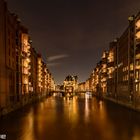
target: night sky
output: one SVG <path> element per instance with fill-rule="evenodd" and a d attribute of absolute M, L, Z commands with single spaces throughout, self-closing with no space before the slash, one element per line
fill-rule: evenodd
<path fill-rule="evenodd" d="M 10 11 L 16 13 L 20 18 L 23 24 L 29 29 L 31 37 L 33 41 L 33 46 L 36 50 L 42 54 L 43 58 L 47 63 L 49 68 L 52 73 L 57 84 L 62 83 L 65 78 L 68 74 L 78 75 L 79 79 L 79 82 L 84 81 L 87 79 L 98 61 L 99 61 L 103 50 L 107 49 L 111 41 L 120 36 L 128 25 L 127 17 L 131 15 L 136 14 L 140 9 L 140 0 L 76 0 L 19 0 L 7 0 Z"/>

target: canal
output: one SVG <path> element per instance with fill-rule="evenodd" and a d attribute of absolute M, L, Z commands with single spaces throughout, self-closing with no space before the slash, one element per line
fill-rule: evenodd
<path fill-rule="evenodd" d="M 87 95 L 82 94 L 71 98 L 61 97 L 56 95 L 52 96 L 32 105 L 29 105 L 18 111 L 14 112 L 7 116 L 0 119 L 0 134 L 6 134 L 7 140 L 140 140 L 140 113 L 135 112 L 128 109 L 106 101 L 101 101 Z"/>

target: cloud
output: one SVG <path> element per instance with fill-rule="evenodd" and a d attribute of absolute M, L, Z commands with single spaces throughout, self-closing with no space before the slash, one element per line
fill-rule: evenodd
<path fill-rule="evenodd" d="M 67 54 L 59 54 L 61 55 L 56 55 L 48 57 L 47 61 L 49 62 L 54 61 L 60 59 L 66 58 L 70 56 Z M 52 64 L 53 64 L 53 63 L 52 62 Z"/>
<path fill-rule="evenodd" d="M 48 63 L 47 66 L 52 67 L 60 65 L 62 63 Z"/>

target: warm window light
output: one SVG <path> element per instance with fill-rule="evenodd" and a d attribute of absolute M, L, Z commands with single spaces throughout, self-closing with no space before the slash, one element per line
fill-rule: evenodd
<path fill-rule="evenodd" d="M 140 31 L 136 33 L 136 39 L 140 39 Z"/>
<path fill-rule="evenodd" d="M 130 64 L 130 70 L 133 70 L 133 64 Z"/>
<path fill-rule="evenodd" d="M 30 45 L 27 45 L 27 48 L 30 49 Z"/>
<path fill-rule="evenodd" d="M 104 78 L 103 77 L 102 82 L 105 82 L 106 80 L 106 78 Z"/>
<path fill-rule="evenodd" d="M 140 21 L 139 19 L 136 23 L 136 28 L 140 28 Z"/>
<path fill-rule="evenodd" d="M 26 38 L 25 37 L 24 41 L 23 41 L 25 46 L 29 45 L 28 44 L 28 42 Z"/>
<path fill-rule="evenodd" d="M 138 66 L 135 66 L 135 68 L 140 70 L 140 65 L 136 65 Z"/>
<path fill-rule="evenodd" d="M 111 53 L 110 51 L 109 56 L 108 58 L 109 62 L 113 62 L 114 60 L 114 56 L 112 51 Z"/>
<path fill-rule="evenodd" d="M 107 72 L 107 69 L 103 69 L 102 73 L 103 71 L 103 73 Z"/>
<path fill-rule="evenodd" d="M 28 69 L 27 68 L 23 68 L 23 72 L 24 74 L 28 74 Z"/>
<path fill-rule="evenodd" d="M 30 59 L 29 58 L 25 59 L 29 62 L 30 62 Z"/>
<path fill-rule="evenodd" d="M 28 84 L 28 79 L 26 78 L 23 79 L 23 84 Z"/>
<path fill-rule="evenodd" d="M 24 67 L 28 67 L 28 65 L 27 61 L 23 61 L 23 65 Z"/>
<path fill-rule="evenodd" d="M 25 51 L 23 52 L 28 53 L 28 48 L 25 46 L 24 45 L 22 51 Z"/>
<path fill-rule="evenodd" d="M 103 64 L 103 68 L 106 68 L 106 64 Z"/>
<path fill-rule="evenodd" d="M 110 75 L 114 70 L 114 68 L 112 67 L 110 68 L 108 68 L 108 71 Z"/>
<path fill-rule="evenodd" d="M 29 57 L 31 54 L 28 50 L 27 56 Z"/>
<path fill-rule="evenodd" d="M 136 55 L 136 59 L 140 59 L 140 53 Z"/>
<path fill-rule="evenodd" d="M 106 53 L 104 52 L 102 56 L 102 58 L 105 58 L 106 57 Z"/>

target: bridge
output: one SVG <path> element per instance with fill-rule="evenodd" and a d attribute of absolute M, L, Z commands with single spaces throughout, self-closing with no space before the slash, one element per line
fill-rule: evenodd
<path fill-rule="evenodd" d="M 83 90 L 81 91 L 77 90 L 73 92 L 75 93 L 79 93 L 92 92 L 92 90 Z M 64 90 L 53 90 L 49 92 L 55 93 L 53 92 L 58 93 L 62 93 L 67 91 Z"/>
<path fill-rule="evenodd" d="M 91 93 L 92 95 L 92 91 L 90 90 L 79 91 L 71 92 L 65 92 L 65 90 L 54 90 L 50 92 L 50 96 L 51 95 L 55 93 L 56 94 L 60 94 L 61 92 L 62 96 L 65 96 L 69 94 L 70 95 L 76 95 L 82 93 Z"/>

